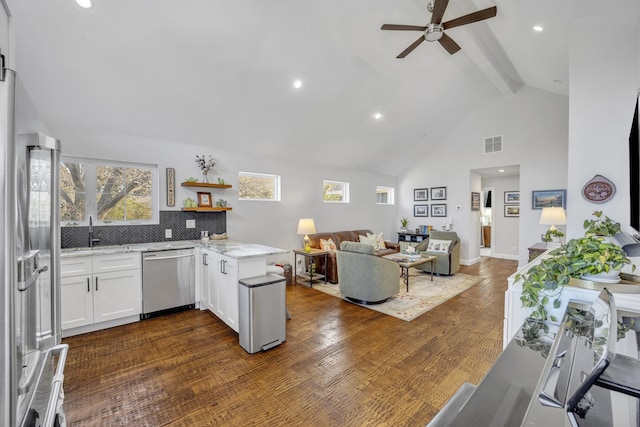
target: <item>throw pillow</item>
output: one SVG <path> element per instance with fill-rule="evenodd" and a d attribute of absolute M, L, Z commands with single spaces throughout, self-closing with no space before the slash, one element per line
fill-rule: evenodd
<path fill-rule="evenodd" d="M 429 242 L 428 249 L 427 247 L 427 252 L 437 252 L 448 253 L 451 242 L 450 240 L 442 240 L 430 239 Z"/>
<path fill-rule="evenodd" d="M 367 233 L 367 237 L 374 240 L 374 249 L 377 250 L 382 250 L 386 249 L 386 248 L 383 237 L 383 233 L 381 232 L 376 234 Z"/>
<path fill-rule="evenodd" d="M 336 245 L 330 237 L 328 240 L 322 239 L 320 239 L 321 249 L 324 251 L 336 251 L 337 249 Z"/>
<path fill-rule="evenodd" d="M 367 236 L 359 235 L 358 238 L 359 238 L 359 242 L 362 243 L 368 244 L 374 246 L 374 250 L 376 242 L 374 238 Z"/>

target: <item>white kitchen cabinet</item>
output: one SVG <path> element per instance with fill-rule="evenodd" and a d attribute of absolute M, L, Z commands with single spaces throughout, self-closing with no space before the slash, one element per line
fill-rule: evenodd
<path fill-rule="evenodd" d="M 266 257 L 257 257 L 238 259 L 226 256 L 210 250 L 202 250 L 201 281 L 202 305 L 211 311 L 237 333 L 239 329 L 238 321 L 239 317 L 239 280 L 250 277 L 258 276 L 266 274 Z"/>
<path fill-rule="evenodd" d="M 124 253 L 120 254 L 68 258 L 61 260 L 61 310 L 63 334 L 67 336 L 75 334 L 67 332 L 73 329 L 77 333 L 81 333 L 113 326 L 138 320 L 142 305 L 140 253 Z M 84 328 L 79 331 L 75 328 Z"/>

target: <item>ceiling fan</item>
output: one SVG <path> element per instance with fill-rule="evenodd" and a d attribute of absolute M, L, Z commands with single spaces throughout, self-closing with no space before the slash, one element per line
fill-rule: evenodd
<path fill-rule="evenodd" d="M 432 13 L 431 22 L 424 26 L 389 24 L 382 25 L 381 30 L 416 31 L 423 31 L 424 34 L 398 55 L 397 58 L 404 58 L 425 40 L 432 42 L 437 41 L 452 55 L 462 48 L 444 32 L 444 30 L 479 21 L 494 17 L 497 15 L 497 7 L 495 6 L 465 15 L 461 17 L 442 23 L 442 19 L 449 0 L 433 0 L 428 5 L 428 9 Z"/>

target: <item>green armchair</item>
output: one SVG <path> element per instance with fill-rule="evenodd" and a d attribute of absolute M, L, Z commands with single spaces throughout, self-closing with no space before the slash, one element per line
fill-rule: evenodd
<path fill-rule="evenodd" d="M 425 240 L 415 247 L 416 251 L 424 252 L 428 255 L 436 256 L 436 259 L 433 273 L 441 275 L 452 275 L 459 271 L 460 267 L 460 241 L 456 232 L 438 231 L 431 231 L 429 238 Z M 431 272 L 431 263 L 427 263 L 416 267 L 414 267 L 425 272 Z M 436 245 L 436 241 L 450 242 L 448 248 L 444 248 L 446 243 L 442 246 Z M 434 243 L 430 250 L 429 245 L 430 241 Z"/>
<path fill-rule="evenodd" d="M 399 283 L 400 269 L 396 262 L 375 255 L 374 247 L 368 244 L 344 241 L 337 252 L 337 261 L 340 293 L 350 300 L 362 304 L 374 304 L 381 303 L 399 293 Z"/>

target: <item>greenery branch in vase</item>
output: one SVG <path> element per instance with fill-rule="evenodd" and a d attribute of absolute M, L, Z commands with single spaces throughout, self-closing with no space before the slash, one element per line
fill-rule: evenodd
<path fill-rule="evenodd" d="M 203 183 L 209 183 L 208 177 L 208 173 L 211 168 L 215 166 L 216 163 L 214 158 L 210 155 L 208 159 L 204 155 L 200 156 L 196 155 L 196 162 L 201 170 L 203 174 Z"/>
<path fill-rule="evenodd" d="M 407 229 L 409 222 L 407 218 L 405 217 L 404 217 L 400 219 L 401 225 L 401 231 L 407 231 Z"/>
<path fill-rule="evenodd" d="M 595 275 L 604 274 L 611 274 L 615 277 L 626 263 L 630 265 L 630 261 L 621 247 L 604 239 L 590 232 L 590 225 L 601 218 L 601 212 L 593 221 L 585 221 L 584 225 L 587 231 L 584 237 L 576 239 L 572 239 L 564 245 L 551 251 L 539 264 L 533 266 L 525 273 L 516 275 L 516 281 L 523 279 L 521 301 L 524 307 L 530 307 L 534 309 L 530 317 L 542 320 L 559 321 L 554 316 L 550 316 L 547 310 L 548 305 L 551 301 L 554 309 L 560 308 L 561 304 L 560 298 L 563 287 L 569 284 L 571 278 L 583 278 L 596 281 L 600 280 L 612 283 L 616 281 L 608 276 L 600 279 Z M 610 223 L 607 229 L 620 231 L 619 225 L 605 217 Z M 634 264 L 631 271 L 635 270 Z"/>

